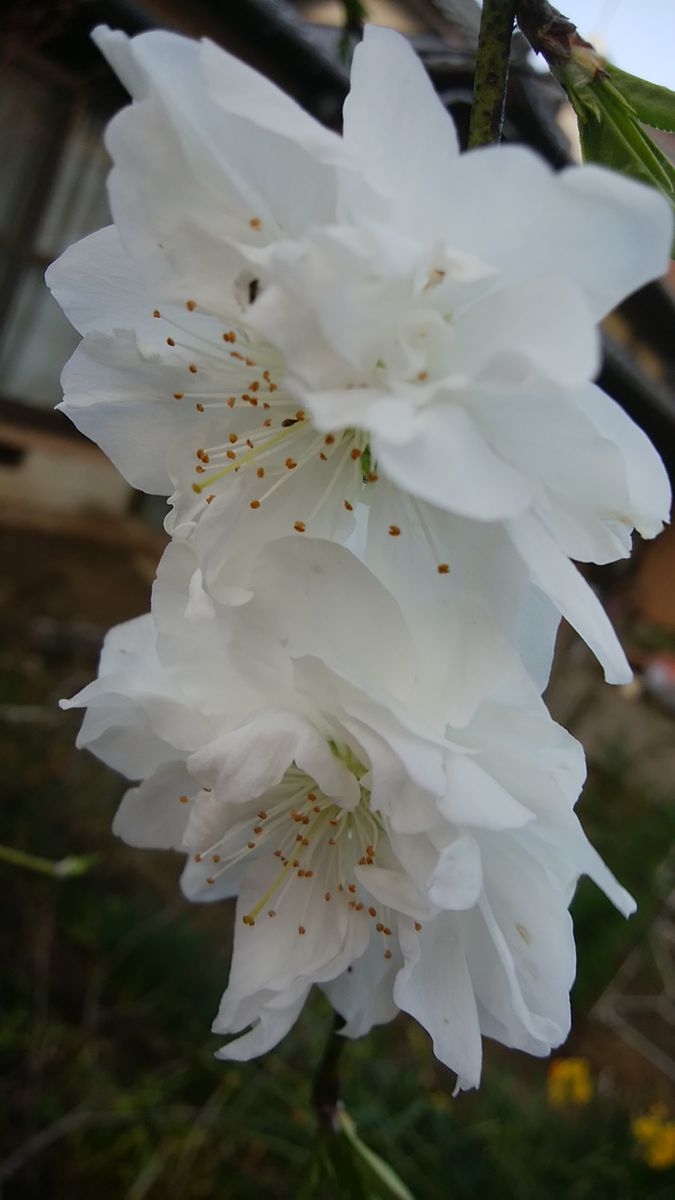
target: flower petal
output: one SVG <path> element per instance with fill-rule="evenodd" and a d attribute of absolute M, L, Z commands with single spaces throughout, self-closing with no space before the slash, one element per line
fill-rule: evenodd
<path fill-rule="evenodd" d="M 387 442 L 386 427 L 373 429 L 372 448 L 379 466 L 384 474 L 402 489 L 443 509 L 465 516 L 488 521 L 514 516 L 526 509 L 533 495 L 532 485 L 526 477 L 495 454 L 465 410 L 449 398 L 417 414 L 415 432 L 408 443 L 401 445 Z"/>
<path fill-rule="evenodd" d="M 551 598 L 561 613 L 583 638 L 602 664 L 607 681 L 611 683 L 625 683 L 631 680 L 632 674 L 624 653 L 608 618 L 592 590 L 535 516 L 527 514 L 508 521 L 507 528 L 514 545 L 530 568 L 534 583 Z"/>
<path fill-rule="evenodd" d="M 369 24 L 353 56 L 350 92 L 344 107 L 344 139 L 366 180 L 390 205 L 390 221 L 409 232 L 436 236 L 445 225 L 445 198 L 452 190 L 459 147 L 453 121 L 445 109 L 418 57 L 405 39 L 390 30 Z M 363 213 L 363 200 L 357 191 L 355 199 L 359 216 Z"/>

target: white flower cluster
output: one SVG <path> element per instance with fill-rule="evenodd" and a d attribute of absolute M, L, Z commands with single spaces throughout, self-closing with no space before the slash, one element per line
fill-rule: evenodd
<path fill-rule="evenodd" d="M 182 888 L 195 900 L 238 897 L 231 977 L 213 1028 L 231 1037 L 220 1056 L 242 1060 L 272 1048 L 294 1023 L 313 984 L 321 986 L 353 1038 L 404 1009 L 424 1025 L 463 1089 L 479 1083 L 482 1034 L 539 1056 L 567 1035 L 575 948 L 568 907 L 579 874 L 588 873 L 626 915 L 634 905 L 588 843 L 573 811 L 585 775 L 582 748 L 550 718 L 542 699 L 560 613 L 576 626 L 615 683 L 629 679 L 629 667 L 606 615 L 571 560 L 605 562 L 629 554 L 632 529 L 653 537 L 668 517 L 670 494 L 662 463 L 644 435 L 593 382 L 599 363 L 598 321 L 619 299 L 665 270 L 671 233 L 668 207 L 655 192 L 597 168 L 554 172 L 523 147 L 492 147 L 460 155 L 452 123 L 410 47 L 394 33 L 370 27 L 355 55 L 342 138 L 324 129 L 268 81 L 212 44 L 157 31 L 131 39 L 101 28 L 95 40 L 134 98 L 107 128 L 113 225 L 75 245 L 49 271 L 49 285 L 83 339 L 64 373 L 64 410 L 138 488 L 170 497 L 172 539 L 159 568 L 150 614 L 112 630 L 105 641 L 98 679 L 67 704 L 87 708 L 79 741 L 134 782 L 116 816 L 115 831 L 133 846 L 176 848 L 187 855 Z"/>

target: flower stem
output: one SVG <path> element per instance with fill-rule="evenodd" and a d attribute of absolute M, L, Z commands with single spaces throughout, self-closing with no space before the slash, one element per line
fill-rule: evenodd
<path fill-rule="evenodd" d="M 469 148 L 500 141 L 504 117 L 510 51 L 514 20 L 515 0 L 483 0 L 481 20 L 474 79 L 474 88 L 469 135 Z"/>
<path fill-rule="evenodd" d="M 87 871 L 96 859 L 96 855 L 80 856 L 69 856 L 58 861 L 52 860 L 23 851 L 0 843 L 0 860 L 25 869 L 44 874 L 57 878 L 63 878 L 82 874 Z"/>
<path fill-rule="evenodd" d="M 337 1113 L 340 1103 L 340 1081 L 338 1071 L 339 1061 L 346 1044 L 346 1039 L 338 1036 L 344 1022 L 340 1016 L 334 1014 L 332 1025 L 324 1050 L 315 1072 L 312 1087 L 312 1102 L 319 1124 L 320 1130 L 334 1132 L 338 1129 Z"/>

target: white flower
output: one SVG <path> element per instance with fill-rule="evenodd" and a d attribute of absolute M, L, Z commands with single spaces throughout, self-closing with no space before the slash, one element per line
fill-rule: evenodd
<path fill-rule="evenodd" d="M 454 570 L 455 544 L 487 537 L 484 559 L 495 544 L 512 559 L 508 586 L 520 597 L 530 577 L 588 641 L 614 682 L 628 678 L 627 664 L 606 616 L 568 559 L 605 562 L 629 552 L 631 529 L 653 537 L 668 516 L 669 490 L 662 464 L 642 432 L 591 382 L 598 366 L 597 320 L 628 293 L 665 270 L 671 233 L 668 205 L 653 191 L 595 167 L 573 168 L 556 175 L 525 148 L 493 147 L 458 156 L 454 129 L 412 50 L 394 33 L 372 27 L 356 52 L 342 140 L 318 125 L 273 85 L 216 47 L 157 32 L 132 39 L 99 29 L 96 40 L 136 99 L 109 126 L 107 142 L 114 161 L 109 190 L 116 227 L 84 240 L 51 269 L 49 284 L 85 339 L 64 374 L 65 410 L 138 487 L 174 495 L 173 532 L 186 532 L 206 512 L 209 573 L 222 569 L 232 598 L 248 595 L 248 569 L 259 544 L 293 530 L 344 540 L 352 512 L 365 503 L 370 519 L 362 553 L 394 587 L 388 557 L 415 558 L 426 579 Z M 496 624 L 510 637 L 517 603 Z M 501 590 L 495 576 L 484 597 Z"/>
<path fill-rule="evenodd" d="M 79 742 L 140 784 L 127 792 L 114 823 L 117 832 L 134 845 L 178 848 L 190 854 L 182 883 L 188 896 L 204 899 L 238 896 L 232 975 L 213 1029 L 236 1036 L 219 1054 L 246 1059 L 272 1047 L 294 1023 L 312 984 L 320 984 L 346 1021 L 345 1035 L 359 1036 L 404 1008 L 430 1031 L 438 1057 L 457 1072 L 459 1087 L 475 1086 L 480 1076 L 481 1032 L 534 1054 L 547 1054 L 568 1032 L 574 946 L 567 907 L 579 872 L 590 873 L 625 913 L 633 905 L 586 841 L 572 809 L 585 774 L 581 747 L 551 720 L 526 672 L 514 668 L 461 732 L 446 728 L 438 713 L 432 663 L 421 663 L 399 607 L 378 581 L 348 551 L 327 541 L 277 540 L 258 558 L 254 599 L 242 608 L 219 606 L 205 593 L 189 547 L 175 543 L 164 556 L 153 598 L 153 614 L 112 630 L 104 646 L 99 679 L 66 705 L 87 706 Z"/>

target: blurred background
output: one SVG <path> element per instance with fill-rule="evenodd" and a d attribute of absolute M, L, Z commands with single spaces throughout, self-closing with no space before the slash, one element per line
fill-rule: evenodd
<path fill-rule="evenodd" d="M 318 996 L 280 1050 L 251 1065 L 217 1063 L 209 1027 L 227 978 L 231 919 L 228 904 L 190 908 L 177 893 L 178 857 L 128 850 L 109 831 L 123 781 L 73 748 L 79 717 L 59 712 L 57 702 L 92 678 L 105 629 L 148 608 L 150 587 L 163 545 L 163 502 L 134 493 L 103 456 L 57 412 L 60 370 L 78 340 L 43 285 L 44 268 L 70 243 L 108 222 L 104 124 L 127 99 L 88 39 L 91 28 L 102 21 L 131 33 L 160 26 L 211 38 L 275 80 L 320 120 L 339 129 L 351 50 L 358 36 L 358 11 L 409 36 L 464 137 L 467 127 L 479 9 L 474 0 L 373 0 L 346 6 L 336 0 L 168 0 L 163 2 L 6 3 L 0 23 L 0 533 L 3 569 L 0 579 L 0 773 L 3 783 L 0 879 L 3 884 L 0 1185 L 2 1197 L 102 1197 L 108 1200 L 293 1197 L 306 1169 L 313 1132 L 307 1070 L 318 1058 L 331 1018 Z M 591 776 L 578 810 L 594 843 L 639 901 L 638 915 L 626 923 L 583 881 L 574 900 L 579 956 L 573 1036 L 552 1064 L 527 1059 L 489 1045 L 483 1090 L 451 1100 L 454 1078 L 434 1061 L 426 1035 L 405 1017 L 346 1050 L 343 1064 L 344 1097 L 364 1139 L 393 1164 L 419 1200 L 462 1197 L 667 1199 L 675 1186 L 675 540 L 670 529 L 653 544 L 637 546 L 631 563 L 598 570 L 592 577 L 620 630 L 637 674 L 631 686 L 609 689 L 582 645 L 563 628 L 548 700 L 554 715 L 585 743 Z M 671 472 L 675 469 L 674 292 L 666 279 L 642 289 L 606 320 L 602 384 L 654 439 Z M 506 140 L 528 143 L 558 168 L 577 156 L 573 122 L 556 83 L 532 64 L 526 45 L 516 36 L 505 127 Z M 631 44 L 645 39 L 644 6 L 636 0 L 606 0 L 574 10 L 582 34 L 609 48 L 620 66 L 632 71 Z M 673 68 L 673 5 L 653 0 L 647 32 L 662 74 Z M 84 874 L 64 879 L 10 861 L 13 850 L 55 861 L 71 854 L 95 856 Z"/>

